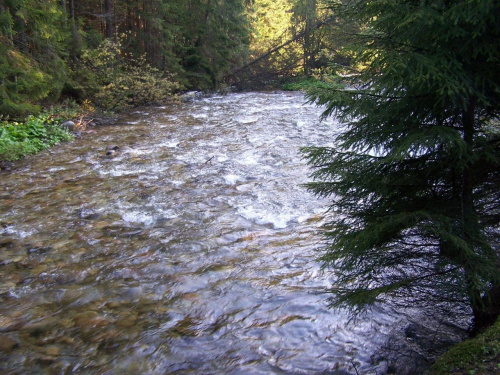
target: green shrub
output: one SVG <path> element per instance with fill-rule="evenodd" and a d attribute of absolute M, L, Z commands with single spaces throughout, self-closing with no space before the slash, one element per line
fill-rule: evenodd
<path fill-rule="evenodd" d="M 317 81 L 313 78 L 303 76 L 305 77 L 299 77 L 293 81 L 287 82 L 282 85 L 282 89 L 286 91 L 304 91 L 313 83 Z"/>
<path fill-rule="evenodd" d="M 86 51 L 82 57 L 85 69 L 82 85 L 87 96 L 93 98 L 93 102 L 103 109 L 112 110 L 122 110 L 126 108 L 154 103 L 163 102 L 171 97 L 183 87 L 171 76 L 149 65 L 144 57 L 134 58 L 131 54 L 123 53 L 120 41 L 116 42 L 106 39 L 100 45 L 97 49 Z"/>
<path fill-rule="evenodd" d="M 36 117 L 30 115 L 24 123 L 16 122 L 6 122 L 0 123 L 0 160 L 9 161 L 15 161 L 26 155 L 33 154 L 48 148 L 62 141 L 67 141 L 72 139 L 73 137 L 70 133 L 63 129 L 58 124 L 58 120 L 54 120 L 50 115 L 41 115 Z"/>

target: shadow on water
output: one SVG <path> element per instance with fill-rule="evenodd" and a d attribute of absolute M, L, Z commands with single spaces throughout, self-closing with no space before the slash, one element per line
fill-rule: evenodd
<path fill-rule="evenodd" d="M 340 128 L 333 119 L 318 122 L 321 109 L 305 104 L 299 93 L 247 93 L 209 97 L 163 108 L 147 108 L 122 116 L 116 126 L 101 127 L 94 134 L 22 161 L 14 173 L 1 175 L 0 191 L 0 370 L 12 373 L 237 374 L 383 374 L 397 369 L 406 374 L 426 364 L 431 353 L 425 351 L 425 328 L 437 333 L 436 322 L 381 306 L 350 324 L 346 312 L 328 310 L 324 291 L 333 281 L 333 276 L 320 270 L 316 250 L 320 245 L 319 227 L 328 202 L 315 199 L 299 185 L 307 180 L 309 172 L 297 151 L 302 145 L 331 145 L 332 135 Z M 440 326 L 436 341 L 457 340 L 463 332 L 454 326 Z"/>

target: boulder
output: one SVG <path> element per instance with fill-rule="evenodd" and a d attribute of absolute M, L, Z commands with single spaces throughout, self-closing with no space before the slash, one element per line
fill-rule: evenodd
<path fill-rule="evenodd" d="M 73 132 L 75 129 L 75 123 L 72 121 L 66 121 L 61 124 L 61 126 L 62 128 L 70 132 Z"/>

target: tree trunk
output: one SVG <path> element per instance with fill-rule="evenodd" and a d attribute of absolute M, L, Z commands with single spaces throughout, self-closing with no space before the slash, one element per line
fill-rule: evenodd
<path fill-rule="evenodd" d="M 28 53 L 28 38 L 26 33 L 24 30 L 24 22 L 21 17 L 20 18 L 17 14 L 15 17 L 16 22 L 20 25 L 21 29 L 15 33 L 13 39 L 14 43 L 21 53 Z"/>
<path fill-rule="evenodd" d="M 227 76 L 226 74 L 225 80 L 229 79 L 230 77 L 234 76 L 253 65 L 267 57 L 285 47 L 297 40 L 303 38 L 306 32 L 305 29 L 290 39 L 276 47 L 269 49 L 268 51 L 247 63 L 242 66 L 232 70 Z M 324 25 L 334 21 L 334 17 L 329 17 L 323 21 L 317 22 L 310 30 L 314 31 L 318 29 Z"/>
<path fill-rule="evenodd" d="M 313 44 L 313 32 L 317 29 L 315 25 L 316 21 L 317 7 L 316 0 L 307 0 L 305 19 L 304 48 L 303 46 L 303 68 L 305 76 L 311 76 L 314 63 Z"/>
<path fill-rule="evenodd" d="M 472 162 L 471 162 L 474 146 L 474 130 L 475 100 L 476 99 L 472 98 L 462 116 L 463 128 L 464 129 L 463 138 L 467 148 L 467 155 L 469 159 L 462 174 L 462 195 L 461 193 L 462 227 L 463 237 L 473 253 L 476 250 L 475 237 L 478 232 L 478 218 L 476 213 L 473 194 L 474 190 L 474 179 Z M 495 314 L 494 310 L 499 310 L 494 308 L 500 297 L 500 287 L 494 286 L 490 294 L 486 299 L 482 297 L 483 291 L 476 282 L 474 272 L 466 259 L 464 267 L 470 302 L 473 310 L 474 318 L 474 324 L 473 331 L 476 332 L 493 323 L 498 313 Z"/>
<path fill-rule="evenodd" d="M 74 24 L 75 18 L 75 13 L 74 0 L 69 0 L 69 5 L 70 17 L 72 21 L 73 25 Z"/>
<path fill-rule="evenodd" d="M 479 308 L 474 309 L 474 323 L 472 333 L 475 334 L 482 332 L 486 328 L 490 326 L 495 323 L 497 319 L 500 315 L 500 285 L 496 284 L 488 292 L 487 296 L 483 297 L 482 302 L 482 307 L 484 308 L 478 309 Z"/>
<path fill-rule="evenodd" d="M 64 22 L 66 25 L 67 15 L 66 4 L 66 0 L 60 0 L 61 7 L 64 15 Z"/>
<path fill-rule="evenodd" d="M 111 39 L 113 38 L 112 19 L 112 11 L 111 0 L 105 0 L 105 14 L 106 34 L 107 38 Z"/>
<path fill-rule="evenodd" d="M 210 11 L 211 5 L 212 0 L 208 0 L 206 8 L 204 17 L 204 21 L 202 25 L 200 25 L 200 27 L 198 31 L 198 35 L 197 39 L 195 43 L 195 47 L 199 47 L 203 44 L 203 40 L 202 36 L 204 36 L 205 32 L 206 31 L 202 29 L 207 27 L 206 26 L 210 15 Z"/>
<path fill-rule="evenodd" d="M 71 56 L 73 60 L 73 61 L 77 61 L 77 57 L 79 56 L 81 49 L 81 39 L 79 34 L 77 30 L 75 19 L 75 5 L 74 0 L 69 0 L 69 14 L 71 25 L 72 40 L 71 49 Z"/>

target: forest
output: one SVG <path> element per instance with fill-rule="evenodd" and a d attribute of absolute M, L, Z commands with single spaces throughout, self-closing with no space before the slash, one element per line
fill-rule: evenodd
<path fill-rule="evenodd" d="M 263 83 L 272 84 L 278 80 L 300 75 L 311 76 L 313 69 L 326 66 L 325 58 L 338 48 L 326 26 L 330 22 L 328 10 L 313 0 L 252 1 L 248 0 L 182 0 L 164 1 L 158 0 L 136 1 L 107 0 L 91 1 L 67 0 L 56 1 L 28 0 L 1 0 L 0 5 L 0 27 L 1 49 L 0 91 L 1 95 L 0 114 L 14 118 L 29 114 L 36 114 L 41 108 L 68 99 L 82 103 L 86 98 L 101 108 L 117 110 L 125 106 L 145 104 L 161 100 L 182 90 L 210 90 L 234 84 L 255 88 Z M 260 57 L 279 45 L 276 52 Z M 259 57 L 259 63 L 248 63 Z"/>

